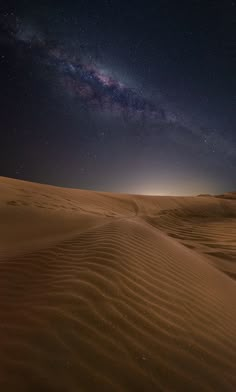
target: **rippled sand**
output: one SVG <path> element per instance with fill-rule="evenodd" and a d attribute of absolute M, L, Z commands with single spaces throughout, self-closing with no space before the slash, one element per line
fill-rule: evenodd
<path fill-rule="evenodd" d="M 236 252 L 236 198 L 225 195 L 218 197 L 157 197 L 104 193 L 66 189 L 14 180 L 0 177 L 0 391 L 68 392 L 82 391 L 236 391 Z"/>

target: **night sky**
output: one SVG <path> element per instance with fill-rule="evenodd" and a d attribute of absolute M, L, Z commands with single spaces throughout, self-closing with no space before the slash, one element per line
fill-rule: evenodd
<path fill-rule="evenodd" d="M 128 193 L 182 195 L 205 193 L 219 193 L 236 190 L 236 1 L 199 1 L 195 0 L 181 1 L 111 1 L 22 1 L 9 1 L 0 5 L 0 175 L 61 186 Z"/>

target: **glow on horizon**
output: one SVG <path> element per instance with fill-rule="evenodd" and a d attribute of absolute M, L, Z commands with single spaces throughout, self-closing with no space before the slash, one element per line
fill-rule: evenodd
<path fill-rule="evenodd" d="M 138 186 L 133 185 L 129 187 L 128 186 L 124 193 L 136 194 L 150 196 L 195 196 L 201 194 L 215 194 L 219 193 L 219 190 L 214 188 L 206 183 L 205 185 L 202 181 L 200 184 L 196 181 L 195 183 L 194 181 L 188 182 L 188 181 L 181 184 L 177 181 L 172 181 L 168 184 L 161 183 L 154 185 L 147 184 L 137 185 Z"/>

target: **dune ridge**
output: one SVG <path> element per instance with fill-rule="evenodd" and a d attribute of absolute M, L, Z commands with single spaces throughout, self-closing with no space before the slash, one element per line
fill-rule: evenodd
<path fill-rule="evenodd" d="M 236 272 L 234 263 L 236 252 L 236 204 L 235 200 L 210 197 L 169 197 L 125 195 L 58 188 L 0 177 L 0 231 L 1 237 L 0 270 L 0 385 L 2 390 L 11 391 L 180 391 L 234 391 L 236 387 Z"/>

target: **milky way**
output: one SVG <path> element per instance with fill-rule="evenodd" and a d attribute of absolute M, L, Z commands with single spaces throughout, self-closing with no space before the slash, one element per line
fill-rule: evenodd
<path fill-rule="evenodd" d="M 159 120 L 165 120 L 165 113 L 163 109 L 159 108 L 152 102 L 144 97 L 135 90 L 103 72 L 99 68 L 96 63 L 89 64 L 83 63 L 79 57 L 70 58 L 67 53 L 61 51 L 56 48 L 49 51 L 48 56 L 51 63 L 56 67 L 60 74 L 61 82 L 67 91 L 74 97 L 85 103 L 91 107 L 112 112 L 121 112 L 124 114 L 135 116 L 144 116 L 148 115 L 150 119 Z"/>
<path fill-rule="evenodd" d="M 152 1 L 152 6 L 144 7 L 142 2 L 103 1 L 95 2 L 68 1 L 58 2 L 45 1 L 36 3 L 32 1 L 1 2 L 0 13 L 0 53 L 1 143 L 0 164 L 1 174 L 26 179 L 89 189 L 135 192 L 145 188 L 165 191 L 164 187 L 171 183 L 178 185 L 180 194 L 188 185 L 190 194 L 196 185 L 204 187 L 198 193 L 216 192 L 235 188 L 236 147 L 235 92 L 235 62 L 230 52 L 224 47 L 234 40 L 233 5 L 216 7 L 205 2 L 203 6 L 187 1 L 181 7 L 175 2 Z"/>
<path fill-rule="evenodd" d="M 32 27 L 23 23 L 17 19 L 11 20 L 8 19 L 4 27 L 8 36 L 14 44 L 31 50 L 33 54 L 37 54 L 38 59 L 43 63 L 52 68 L 58 76 L 58 81 L 64 89 L 69 95 L 83 104 L 87 107 L 96 110 L 107 111 L 115 114 L 117 113 L 131 118 L 144 119 L 148 116 L 149 120 L 158 121 L 166 121 L 166 114 L 164 109 L 145 97 L 140 92 L 111 76 L 111 74 L 105 73 L 95 61 L 87 63 L 80 53 L 80 48 L 78 48 L 78 53 L 71 54 L 69 50 L 64 46 L 58 42 L 52 42 L 43 35 L 43 33 Z"/>
<path fill-rule="evenodd" d="M 197 126 L 186 125 L 182 117 L 168 109 L 161 104 L 157 104 L 154 99 L 149 99 L 142 91 L 137 89 L 115 76 L 113 70 L 105 71 L 100 62 L 93 58 L 91 51 L 85 54 L 84 49 L 76 40 L 71 46 L 68 42 L 52 39 L 40 29 L 33 24 L 23 22 L 13 14 L 0 17 L 1 41 L 5 44 L 14 46 L 19 56 L 29 55 L 45 69 L 50 69 L 51 73 L 47 72 L 40 74 L 48 79 L 52 77 L 51 84 L 55 83 L 58 88 L 82 108 L 89 109 L 101 113 L 107 113 L 113 116 L 121 116 L 126 119 L 138 120 L 140 124 L 148 123 L 148 129 L 158 129 L 159 134 L 163 128 L 166 136 L 177 145 L 182 145 L 195 148 L 198 139 L 203 148 L 214 154 L 217 149 L 231 159 L 236 156 L 235 147 L 217 132 L 211 130 L 203 130 Z M 159 127 L 164 124 L 164 128 Z"/>

